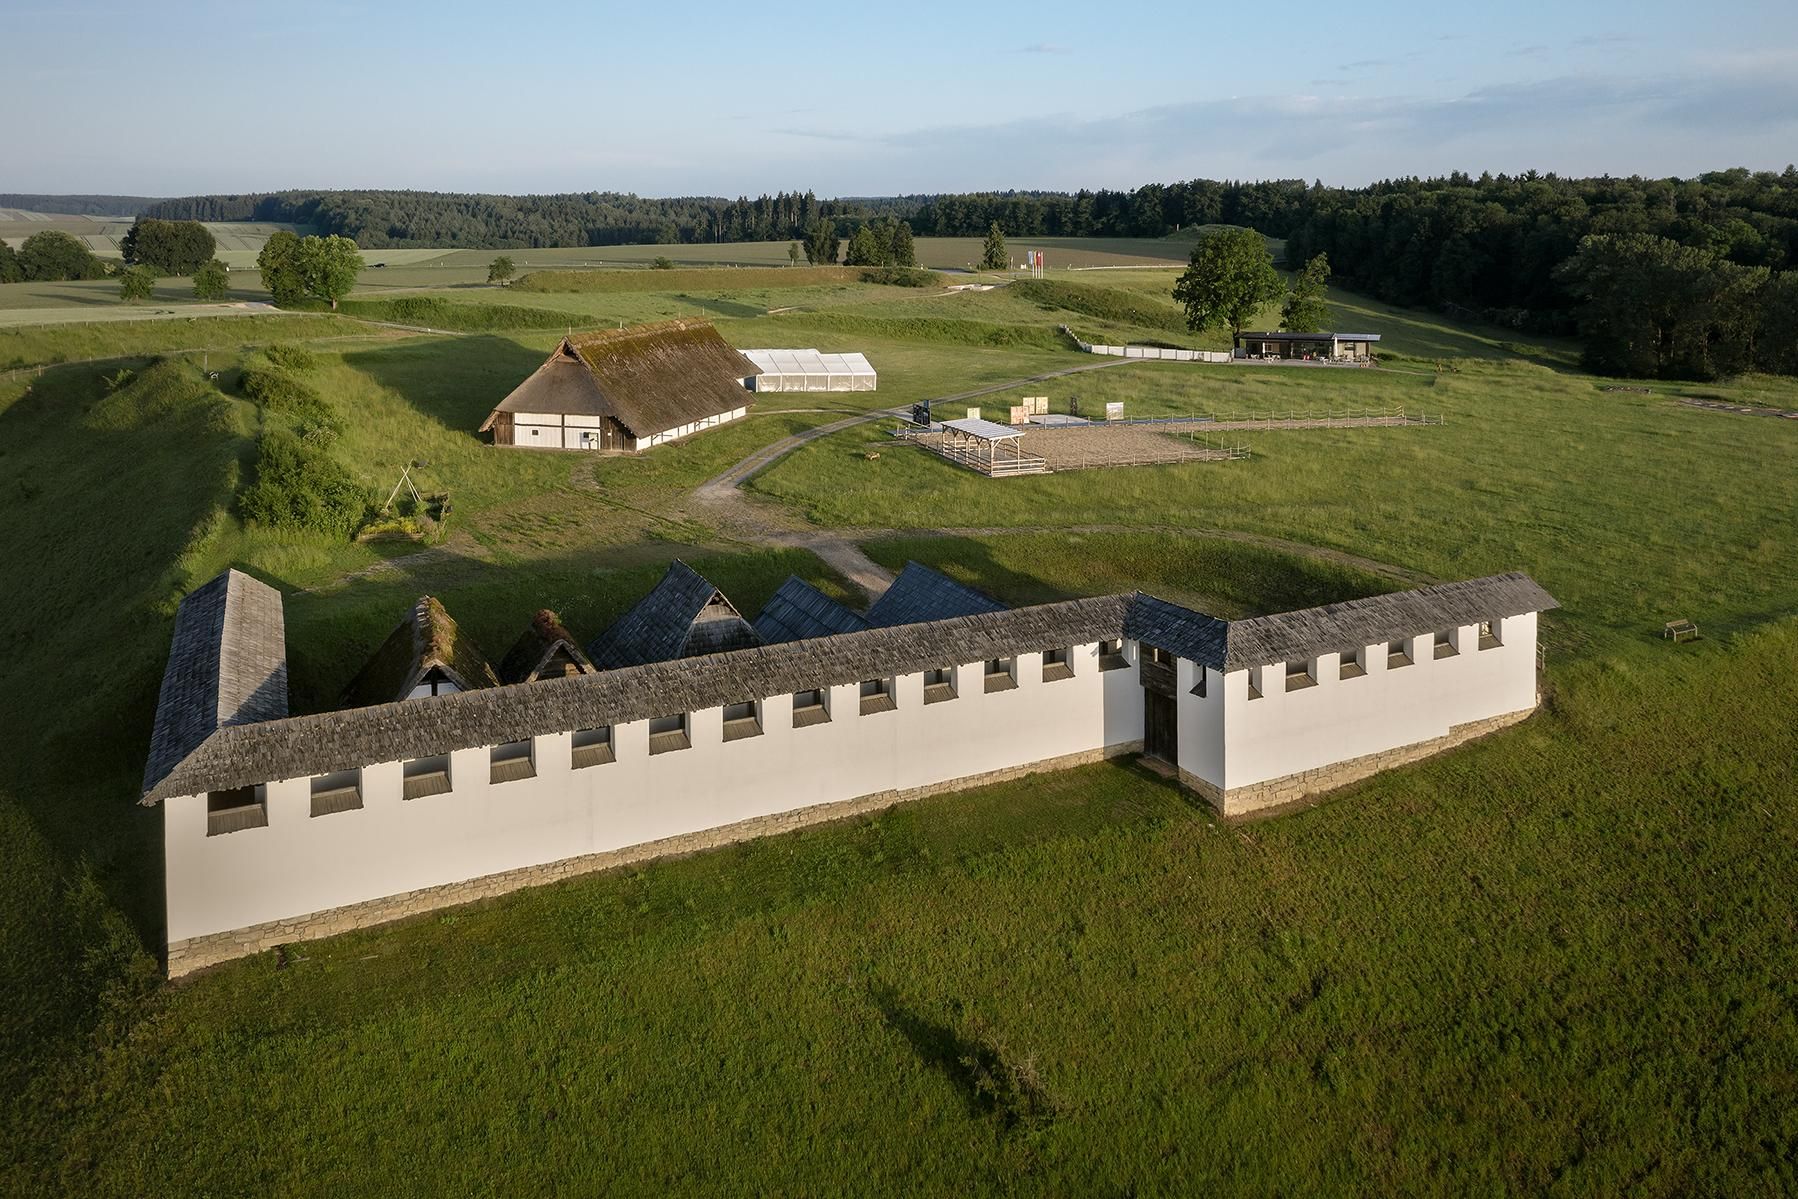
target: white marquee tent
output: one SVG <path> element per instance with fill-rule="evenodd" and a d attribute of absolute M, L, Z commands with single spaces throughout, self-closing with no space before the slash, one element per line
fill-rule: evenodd
<path fill-rule="evenodd" d="M 876 389 L 876 372 L 863 354 L 822 353 L 816 349 L 748 349 L 740 352 L 763 371 L 747 384 L 756 392 L 817 391 L 872 391 Z"/>

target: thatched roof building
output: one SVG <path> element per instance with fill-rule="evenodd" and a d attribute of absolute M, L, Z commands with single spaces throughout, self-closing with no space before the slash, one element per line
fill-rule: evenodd
<path fill-rule="evenodd" d="M 760 368 L 728 344 L 708 321 L 689 318 L 566 337 L 543 365 L 501 401 L 479 429 L 500 445 L 635 452 L 746 415 L 751 398 L 744 382 L 760 373 Z"/>
<path fill-rule="evenodd" d="M 434 695 L 483 689 L 499 685 L 499 677 L 473 640 L 462 632 L 438 600 L 424 595 L 345 689 L 341 704 L 347 708 L 387 703 L 422 695 Z"/>
<path fill-rule="evenodd" d="M 513 684 L 592 673 L 595 667 L 556 614 L 548 609 L 541 609 L 501 662 L 497 672 L 503 683 Z"/>

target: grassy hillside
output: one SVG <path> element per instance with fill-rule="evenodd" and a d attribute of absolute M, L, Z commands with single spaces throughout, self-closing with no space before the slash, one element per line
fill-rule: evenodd
<path fill-rule="evenodd" d="M 321 708 L 420 592 L 432 592 L 496 656 L 543 603 L 591 636 L 683 555 L 753 610 L 790 571 L 850 594 L 810 553 L 758 544 L 688 500 L 693 487 L 773 439 L 852 413 L 1084 364 L 1054 324 L 1149 339 L 1164 312 L 1166 272 L 1118 270 L 1046 288 L 949 295 L 834 281 L 682 281 L 668 290 L 503 294 L 480 287 L 429 293 L 469 310 L 470 335 L 419 338 L 339 316 L 0 332 L 0 364 L 209 347 L 210 381 L 185 355 L 0 376 L 0 714 L 13 746 L 0 771 L 0 1192 L 25 1195 L 620 1192 L 741 1193 L 1784 1193 L 1797 1187 L 1798 991 L 1792 972 L 1798 829 L 1786 764 L 1798 758 L 1798 427 L 1677 405 L 1669 388 L 1617 393 L 1569 370 L 1565 347 L 1335 297 L 1341 320 L 1386 331 L 1393 372 L 1127 364 L 981 396 L 1124 401 L 1132 415 L 1386 407 L 1446 414 L 1442 427 L 1250 434 L 1251 461 L 989 481 L 897 447 L 873 425 L 810 443 L 754 482 L 769 522 L 852 530 L 880 563 L 926 560 L 1013 603 L 1139 587 L 1236 615 L 1371 593 L 1415 579 L 1528 568 L 1566 605 L 1545 625 L 1547 708 L 1526 725 L 1441 759 L 1370 780 L 1312 812 L 1223 829 L 1186 795 L 1131 765 L 1098 766 L 935 799 L 867 819 L 545 889 L 229 965 L 175 987 L 159 983 L 160 826 L 134 803 L 176 597 L 233 562 L 284 589 L 296 706 Z M 538 307 L 591 323 L 703 300 L 733 343 L 865 350 L 882 373 L 878 393 L 763 397 L 753 418 L 634 460 L 495 451 L 472 433 L 494 401 L 539 364 L 560 329 L 484 331 L 481 304 Z M 331 454 L 377 498 L 415 460 L 422 487 L 455 497 L 443 542 L 398 550 L 244 526 L 231 499 L 249 472 L 259 413 L 240 394 L 240 368 L 275 328 L 314 351 L 306 377 L 346 421 Z M 1705 393 L 1798 405 L 1791 381 L 1750 379 Z M 1669 616 L 1697 619 L 1707 638 L 1675 648 L 1656 635 Z"/>

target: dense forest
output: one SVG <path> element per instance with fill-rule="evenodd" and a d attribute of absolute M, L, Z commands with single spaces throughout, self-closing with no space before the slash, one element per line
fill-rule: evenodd
<path fill-rule="evenodd" d="M 0 207 L 51 214 L 74 215 L 97 217 L 132 217 L 138 215 L 148 207 L 161 201 L 154 197 L 99 195 L 67 195 L 0 193 Z"/>

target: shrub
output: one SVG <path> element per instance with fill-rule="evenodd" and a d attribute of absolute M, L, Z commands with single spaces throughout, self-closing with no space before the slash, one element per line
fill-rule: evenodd
<path fill-rule="evenodd" d="M 267 358 L 278 366 L 294 371 L 310 371 L 317 366 L 317 358 L 313 352 L 301 346 L 283 343 L 278 343 L 267 347 L 263 352 Z"/>
<path fill-rule="evenodd" d="M 919 288 L 937 285 L 940 281 L 939 276 L 933 271 L 912 267 L 887 266 L 862 271 L 860 276 L 861 282 Z"/>
<path fill-rule="evenodd" d="M 295 433 L 307 442 L 317 445 L 327 444 L 343 431 L 343 421 L 333 406 L 310 384 L 273 365 L 252 365 L 244 370 L 241 386 L 245 395 L 269 411 L 279 413 L 292 422 Z"/>
<path fill-rule="evenodd" d="M 662 270 L 671 270 L 675 269 L 674 261 L 666 256 L 656 256 L 651 263 L 651 269 Z"/>
<path fill-rule="evenodd" d="M 309 445 L 293 432 L 276 428 L 260 438 L 255 483 L 240 494 L 239 507 L 245 519 L 283 529 L 295 529 L 348 538 L 360 524 L 369 505 L 369 496 L 344 468 L 315 445 Z"/>

